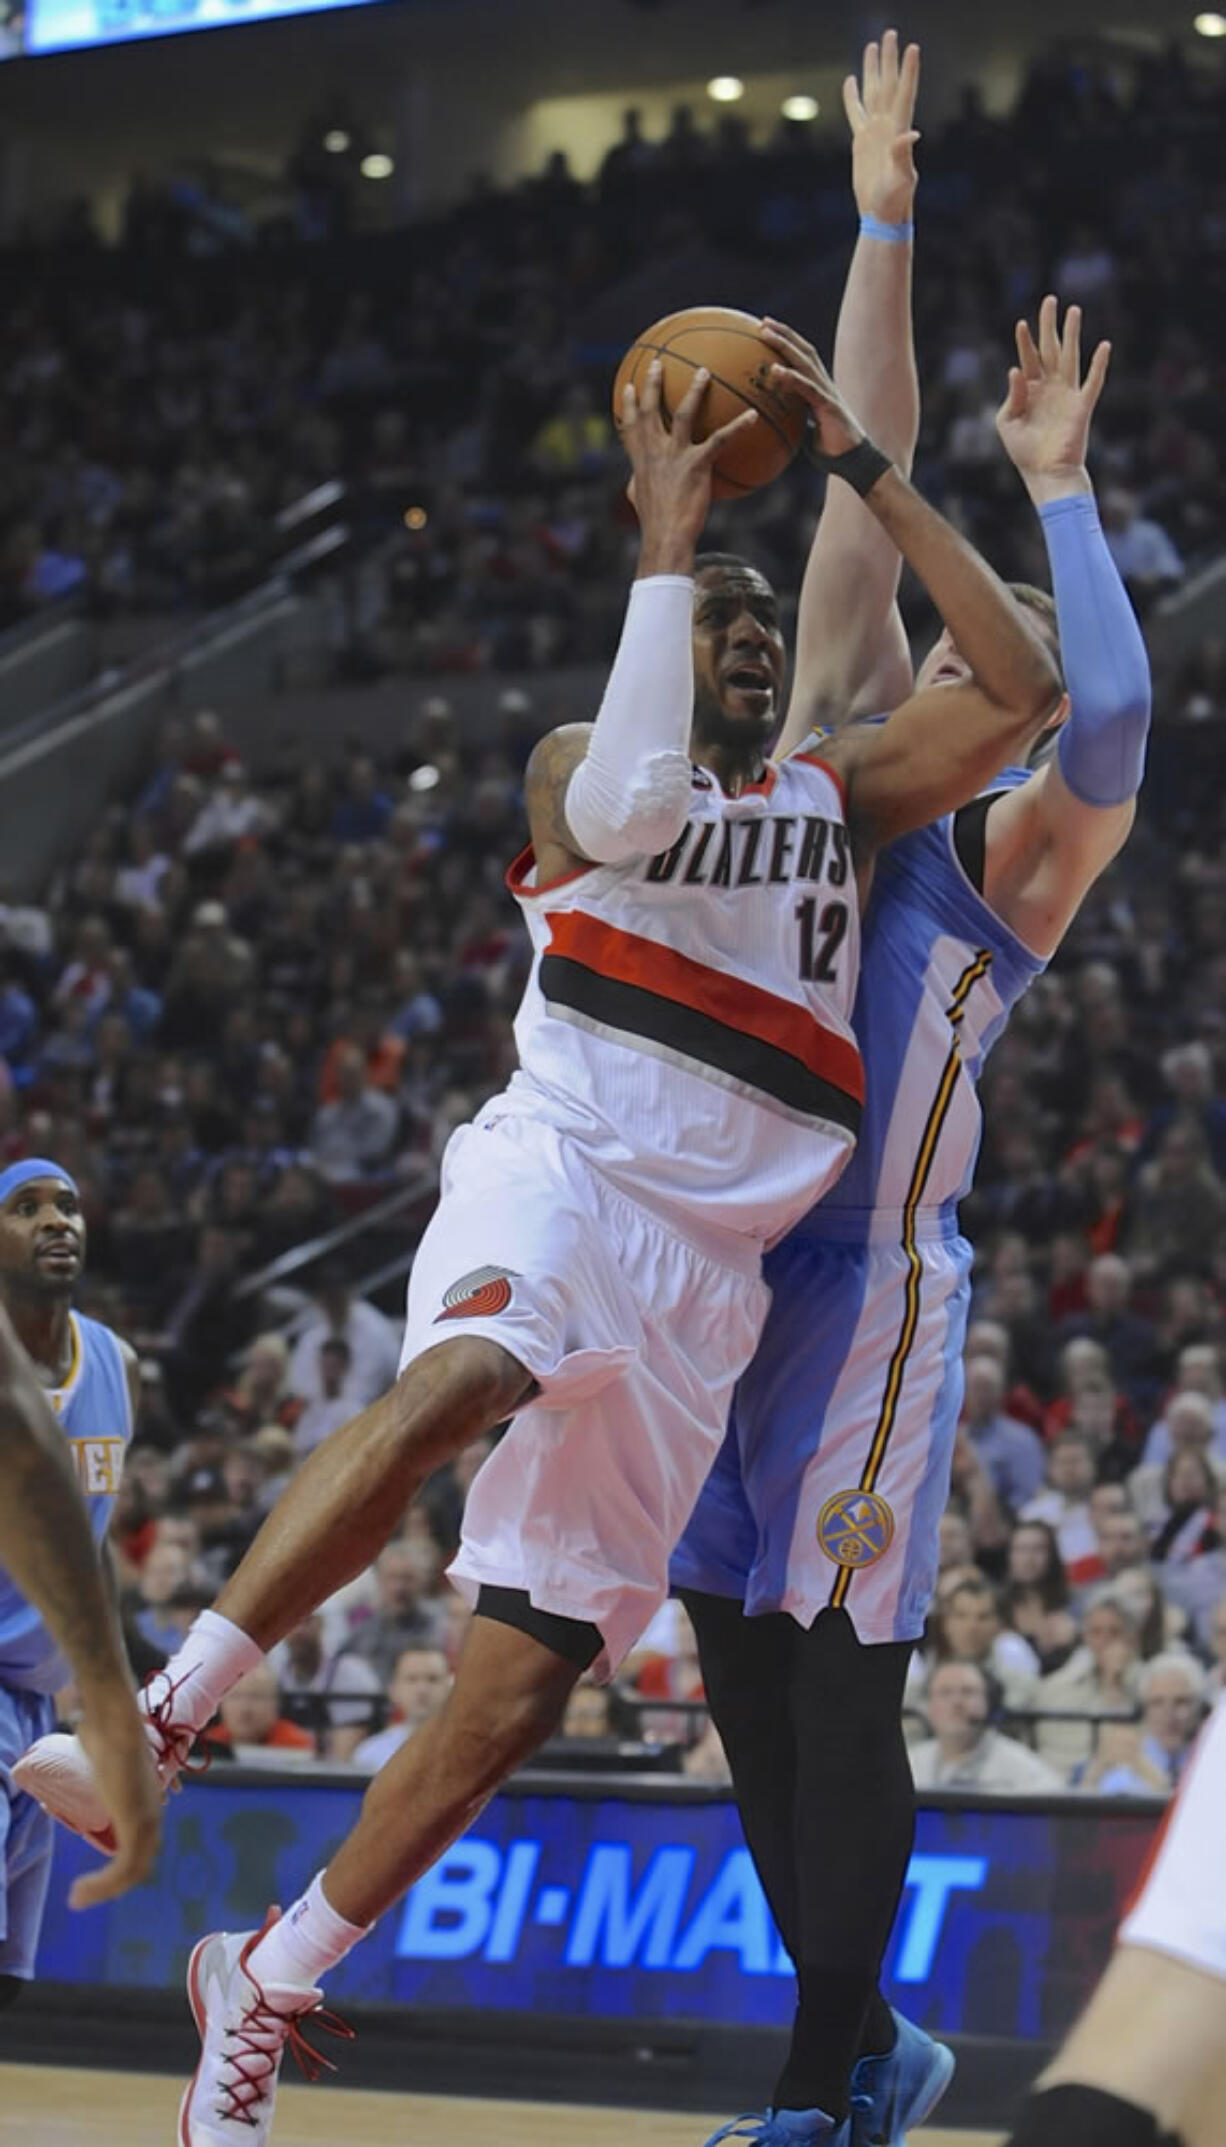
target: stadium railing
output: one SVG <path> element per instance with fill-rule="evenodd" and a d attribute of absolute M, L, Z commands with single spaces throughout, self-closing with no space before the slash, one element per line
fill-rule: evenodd
<path fill-rule="evenodd" d="M 241 1280 L 232 1292 L 239 1301 L 254 1298 L 264 1301 L 272 1328 L 292 1336 L 308 1315 L 307 1295 L 314 1271 L 339 1261 L 354 1294 L 369 1298 L 407 1274 L 415 1247 L 436 1199 L 438 1180 L 437 1167 L 432 1163 L 422 1163 L 378 1200 L 325 1231 L 299 1243 Z M 383 1245 L 385 1238 L 391 1241 L 390 1253 Z"/>
<path fill-rule="evenodd" d="M 95 670 L 98 633 L 79 597 L 66 597 L 55 602 L 0 635 L 0 742 L 19 732 L 45 710 L 84 688 Z"/>
<path fill-rule="evenodd" d="M 0 721 L 0 790 L 5 806 L 7 875 L 20 894 L 37 893 L 49 875 L 89 832 L 102 805 L 138 779 L 149 759 L 159 724 L 175 711 L 203 705 L 232 706 L 253 693 L 284 686 L 289 678 L 323 676 L 330 657 L 326 608 L 305 599 L 313 578 L 333 571 L 352 540 L 343 486 L 318 486 L 277 516 L 271 565 L 261 582 L 233 602 L 158 638 L 126 662 L 91 677 L 97 645 L 94 627 L 72 607 L 67 617 L 44 612 L 0 641 L 0 673 L 5 713 Z"/>

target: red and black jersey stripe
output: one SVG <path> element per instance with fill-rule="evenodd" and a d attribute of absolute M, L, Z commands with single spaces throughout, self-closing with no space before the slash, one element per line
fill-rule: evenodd
<path fill-rule="evenodd" d="M 579 910 L 548 914 L 551 942 L 539 965 L 539 985 L 546 1002 L 626 1038 L 637 1037 L 693 1063 L 695 1070 L 736 1082 L 791 1111 L 858 1131 L 863 1097 L 863 1070 L 858 1049 L 849 1038 L 823 1027 L 807 1008 Z"/>

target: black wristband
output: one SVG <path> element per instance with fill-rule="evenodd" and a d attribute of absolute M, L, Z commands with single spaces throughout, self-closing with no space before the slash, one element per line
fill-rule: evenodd
<path fill-rule="evenodd" d="M 893 467 L 891 459 L 876 447 L 866 435 L 855 446 L 838 456 L 826 456 L 818 443 L 816 428 L 811 428 L 808 441 L 808 453 L 811 460 L 828 475 L 838 476 L 864 499 L 882 476 Z"/>

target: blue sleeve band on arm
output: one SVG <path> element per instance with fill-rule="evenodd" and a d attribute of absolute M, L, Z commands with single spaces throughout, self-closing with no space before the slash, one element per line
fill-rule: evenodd
<path fill-rule="evenodd" d="M 863 236 L 894 243 L 906 243 L 913 239 L 915 226 L 912 220 L 891 223 L 882 220 L 871 214 L 864 214 L 860 220 L 860 231 Z"/>
<path fill-rule="evenodd" d="M 1100 808 L 1120 804 L 1135 796 L 1143 776 L 1151 703 L 1151 684 L 1147 652 L 1132 605 L 1108 549 L 1093 496 L 1080 494 L 1043 505 L 1040 512 L 1052 575 L 1064 673 L 1071 709 L 1057 746 L 1060 771 L 1067 786 L 1083 803 Z"/>

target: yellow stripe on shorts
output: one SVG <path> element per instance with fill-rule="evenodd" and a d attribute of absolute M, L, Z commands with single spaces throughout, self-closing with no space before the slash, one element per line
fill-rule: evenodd
<path fill-rule="evenodd" d="M 906 1366 L 918 1326 L 922 1266 L 916 1246 L 916 1220 L 954 1093 L 961 1061 L 959 1031 L 971 989 L 988 971 L 993 958 L 990 950 L 980 949 L 959 978 L 945 1013 L 953 1031 L 949 1050 L 920 1140 L 903 1211 L 902 1244 L 908 1265 L 901 1325 L 887 1373 L 882 1402 L 859 1489 L 871 1494 L 880 1474 L 896 1419 Z M 844 1607 L 855 1569 L 843 1566 L 836 1579 L 828 1602 L 831 1609 Z"/>

